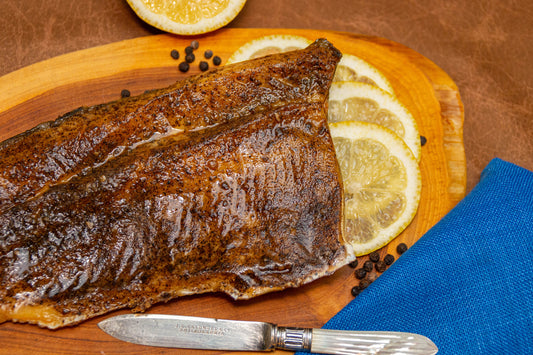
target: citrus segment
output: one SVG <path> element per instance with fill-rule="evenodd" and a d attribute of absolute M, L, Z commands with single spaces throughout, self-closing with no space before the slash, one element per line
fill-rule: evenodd
<path fill-rule="evenodd" d="M 165 31 L 177 34 L 188 35 L 200 34 L 212 31 L 224 26 L 236 17 L 241 10 L 247 0 L 143 0 L 127 0 L 130 6 L 139 17 L 150 25 Z"/>
<path fill-rule="evenodd" d="M 308 39 L 300 36 L 290 35 L 271 35 L 259 38 L 246 43 L 233 53 L 231 57 L 228 59 L 227 64 L 239 62 L 260 57 L 267 55 L 285 52 L 293 50 L 302 49 L 313 43 Z"/>
<path fill-rule="evenodd" d="M 397 135 L 387 129 L 375 124 L 353 121 L 330 123 L 330 128 L 343 180 L 345 197 L 344 218 L 346 240 L 352 245 L 357 256 L 365 255 L 384 246 L 404 230 L 415 216 L 420 199 L 421 181 L 419 166 L 411 151 Z"/>
<path fill-rule="evenodd" d="M 380 88 L 392 94 L 394 93 L 392 86 L 386 77 L 381 72 L 368 62 L 356 56 L 349 54 L 343 54 L 340 62 L 339 62 L 335 73 L 334 82 L 347 81 L 359 82 L 369 84 Z"/>
<path fill-rule="evenodd" d="M 328 122 L 353 121 L 360 121 L 378 124 L 391 130 L 404 140 L 407 145 L 411 150 L 417 161 L 419 161 L 421 152 L 419 134 L 416 122 L 410 112 L 399 102 L 397 98 L 386 92 L 378 88 L 368 84 L 353 82 L 334 82 L 330 89 L 329 99 Z"/>

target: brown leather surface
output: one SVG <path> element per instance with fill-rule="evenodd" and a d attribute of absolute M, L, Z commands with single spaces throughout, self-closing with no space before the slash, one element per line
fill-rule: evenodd
<path fill-rule="evenodd" d="M 228 27 L 312 28 L 344 31 L 384 37 L 408 46 L 432 60 L 449 74 L 458 85 L 465 108 L 464 139 L 467 167 L 467 192 L 473 188 L 479 179 L 480 172 L 492 158 L 498 157 L 533 170 L 533 67 L 530 62 L 533 55 L 533 4 L 530 0 L 500 1 L 474 0 L 470 1 L 450 0 L 405 1 L 383 0 L 368 1 L 358 0 L 268 0 L 248 0 L 243 10 Z M 137 18 L 124 0 L 88 0 L 82 1 L 60 0 L 28 0 L 22 1 L 0 0 L 0 76 L 33 63 L 68 52 L 126 39 L 160 33 Z"/>

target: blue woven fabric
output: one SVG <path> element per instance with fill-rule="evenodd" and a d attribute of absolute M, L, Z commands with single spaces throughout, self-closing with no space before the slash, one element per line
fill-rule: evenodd
<path fill-rule="evenodd" d="M 533 173 L 525 169 L 499 159 L 493 159 L 483 172 L 479 184 L 451 211 L 404 254 L 380 277 L 326 324 L 324 328 L 354 330 L 383 330 L 413 332 L 427 336 L 439 347 L 439 354 L 533 354 Z"/>

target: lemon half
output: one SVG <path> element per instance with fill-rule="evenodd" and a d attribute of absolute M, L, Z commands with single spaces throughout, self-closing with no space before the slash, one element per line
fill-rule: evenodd
<path fill-rule="evenodd" d="M 365 255 L 386 245 L 408 226 L 417 212 L 421 191 L 421 175 L 417 161 L 408 147 L 397 135 L 385 128 L 375 124 L 353 121 L 330 123 L 330 129 L 343 180 L 345 199 L 344 216 L 345 238 L 352 245 L 357 256 Z"/>
<path fill-rule="evenodd" d="M 215 30 L 224 26 L 234 19 L 241 10 L 246 2 L 246 0 L 127 0 L 128 4 L 140 18 L 149 24 L 164 31 L 184 35 L 192 35 L 206 33 Z"/>

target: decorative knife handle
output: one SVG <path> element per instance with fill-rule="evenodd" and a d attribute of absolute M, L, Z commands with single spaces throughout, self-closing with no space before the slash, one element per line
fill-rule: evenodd
<path fill-rule="evenodd" d="M 330 354 L 354 354 L 362 355 L 366 354 L 395 355 L 433 355 L 437 353 L 438 349 L 430 340 L 423 336 L 417 334 L 397 332 L 357 331 L 350 331 L 319 329 L 276 327 L 273 330 L 273 346 L 277 349 L 306 352 Z"/>
<path fill-rule="evenodd" d="M 273 342 L 274 348 L 278 349 L 291 351 L 295 352 L 300 351 L 307 352 L 311 351 L 312 329 L 308 328 L 279 327 L 278 327 L 275 327 L 273 334 Z"/>

